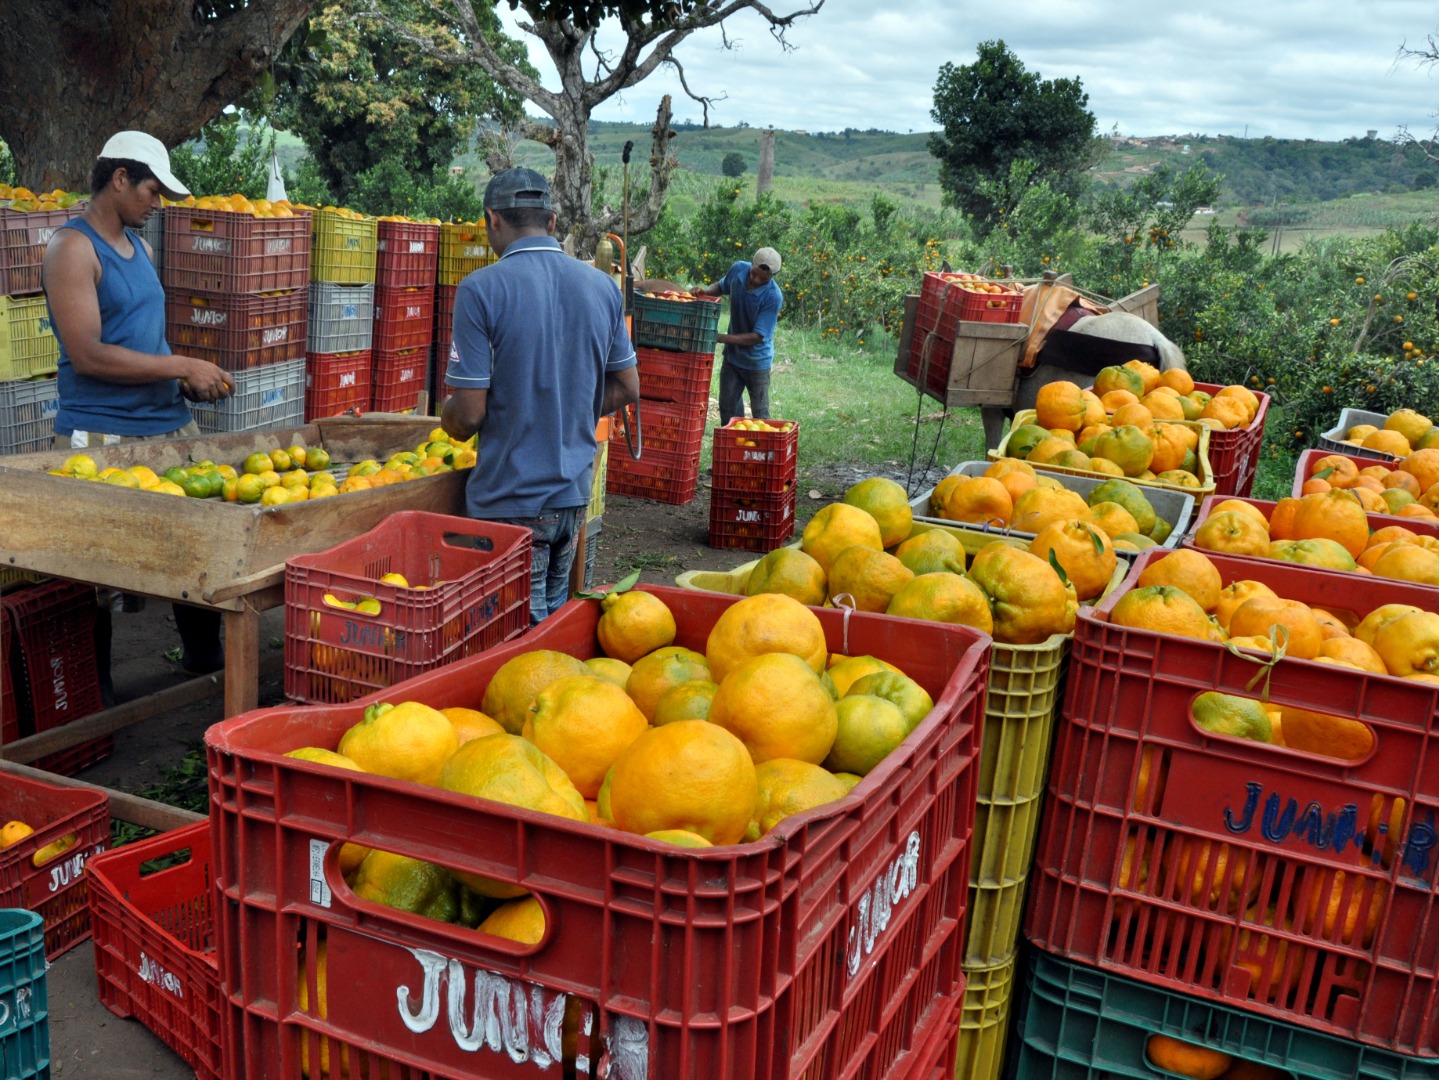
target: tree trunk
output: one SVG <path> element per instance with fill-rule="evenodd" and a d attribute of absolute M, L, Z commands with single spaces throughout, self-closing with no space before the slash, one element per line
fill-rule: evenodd
<path fill-rule="evenodd" d="M 196 136 L 204 125 L 253 87 L 317 0 L 255 0 L 215 19 L 196 18 L 192 0 L 62 0 L 37 9 L 33 16 L 9 20 L 0 40 L 0 133 L 14 155 L 19 181 L 37 190 L 58 187 L 87 191 L 90 168 L 105 140 L 117 130 L 143 129 L 172 147 Z"/>
<path fill-rule="evenodd" d="M 759 158 L 757 172 L 756 195 L 761 196 L 770 191 L 773 184 L 775 133 L 772 129 L 767 129 L 761 133 Z"/>

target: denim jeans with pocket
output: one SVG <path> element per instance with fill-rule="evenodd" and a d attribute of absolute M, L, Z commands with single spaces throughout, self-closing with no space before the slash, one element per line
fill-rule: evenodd
<path fill-rule="evenodd" d="M 532 532 L 531 625 L 536 625 L 557 611 L 569 599 L 569 577 L 575 555 L 577 538 L 587 506 L 543 511 L 536 517 L 489 519 L 502 523 L 528 528 Z"/>

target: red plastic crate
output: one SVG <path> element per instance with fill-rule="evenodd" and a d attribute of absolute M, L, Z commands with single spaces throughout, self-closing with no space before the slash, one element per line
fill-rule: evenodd
<path fill-rule="evenodd" d="M 433 288 L 437 280 L 440 228 L 438 224 L 381 220 L 377 222 L 376 284 L 380 288 Z"/>
<path fill-rule="evenodd" d="M 12 636 L 8 612 L 0 605 L 0 747 L 19 738 L 19 728 L 18 705 L 14 691 L 10 669 L 12 652 L 11 648 Z"/>
<path fill-rule="evenodd" d="M 17 680 L 15 687 L 22 737 L 56 729 L 103 709 L 99 671 L 95 657 L 93 636 L 97 612 L 94 586 L 59 578 L 10 592 L 0 598 L 12 623 Z M 63 775 L 71 775 L 110 756 L 114 748 L 114 735 L 105 735 L 38 759 L 34 767 Z"/>
<path fill-rule="evenodd" d="M 85 201 L 65 209 L 23 212 L 0 207 L 0 295 L 17 296 L 41 292 L 41 271 L 46 248 L 55 231 L 66 222 L 81 215 L 89 205 Z"/>
<path fill-rule="evenodd" d="M 165 210 L 162 274 L 165 287 L 185 291 L 225 294 L 251 294 L 284 290 L 307 290 L 310 278 L 311 218 L 309 211 L 298 212 L 291 218 L 258 218 L 244 213 L 171 206 Z"/>
<path fill-rule="evenodd" d="M 641 397 L 645 399 L 689 404 L 707 408 L 710 394 L 714 357 L 713 353 L 679 352 L 641 346 L 636 348 Z"/>
<path fill-rule="evenodd" d="M 707 411 L 700 405 L 650 400 L 640 402 L 640 429 L 643 440 L 643 454 L 647 456 L 653 451 L 661 456 L 688 457 L 701 451 Z M 611 431 L 611 439 L 624 442 L 626 436 L 615 423 Z"/>
<path fill-rule="evenodd" d="M 308 291 L 303 289 L 269 295 L 205 293 L 171 288 L 166 291 L 166 338 L 174 351 L 210 361 L 229 371 L 239 371 L 300 358 L 305 355 L 308 311 Z"/>
<path fill-rule="evenodd" d="M 334 746 L 365 705 L 265 709 L 219 723 L 207 732 L 222 981 L 225 994 L 226 1076 L 295 1077 L 303 1044 L 312 1062 L 324 1037 L 369 1076 L 390 1061 L 411 1075 L 529 1078 L 559 1040 L 539 1020 L 572 994 L 581 1008 L 578 1076 L 746 1078 L 905 1076 L 939 1026 L 948 1032 L 962 985 L 960 962 L 989 638 L 967 628 L 816 609 L 830 648 L 897 661 L 934 697 L 937 706 L 902 745 L 844 799 L 789 818 L 758 843 L 698 850 L 377 776 L 326 768 L 282 755 L 301 745 Z M 338 873 L 337 848 L 349 841 L 520 884 L 542 897 L 548 935 L 537 947 L 518 946 L 356 899 Z M 490 677 L 509 657 L 543 647 L 586 658 L 596 655 L 597 602 L 575 600 L 520 641 L 413 679 L 397 692 L 437 707 L 477 704 Z M 677 645 L 702 650 L 711 628 L 736 597 L 653 586 L 677 617 Z M 453 1030 L 443 1001 L 461 985 L 484 994 L 494 1024 L 480 1032 L 456 996 Z M 327 950 L 328 1021 L 298 1007 L 299 982 L 316 1002 L 315 959 L 322 940 Z"/>
<path fill-rule="evenodd" d="M 370 410 L 393 412 L 417 409 L 420 395 L 426 389 L 429 359 L 428 350 L 423 347 L 401 350 L 375 351 L 371 374 Z"/>
<path fill-rule="evenodd" d="M 419 288 L 393 288 L 381 286 L 376 289 L 374 316 L 373 349 L 385 351 L 417 348 L 426 348 L 433 342 L 435 287 Z"/>
<path fill-rule="evenodd" d="M 933 331 L 942 339 L 952 342 L 957 337 L 959 322 L 984 322 L 1015 323 L 1019 321 L 1024 298 L 1017 286 L 1010 285 L 1011 290 L 1003 293 L 982 293 L 964 289 L 956 276 L 926 271 L 923 276 L 916 325 L 916 335 Z"/>
<path fill-rule="evenodd" d="M 91 935 L 91 923 L 85 866 L 88 859 L 109 847 L 110 827 L 107 796 L 101 788 L 63 787 L 8 773 L 0 787 L 0 819 L 25 821 L 35 832 L 0 851 L 0 908 L 22 908 L 36 912 L 44 919 L 46 954 L 51 961 Z M 60 855 L 36 867 L 33 859 L 41 848 L 73 834 L 77 841 Z"/>
<path fill-rule="evenodd" d="M 795 532 L 796 491 L 792 486 L 788 491 L 778 495 L 733 494 L 716 489 L 711 489 L 709 523 L 709 547 L 767 552 L 785 544 Z"/>
<path fill-rule="evenodd" d="M 609 493 L 623 495 L 675 505 L 682 505 L 692 500 L 697 490 L 700 452 L 676 456 L 652 450 L 646 445 L 639 460 L 631 459 L 623 432 L 617 435 L 612 431 L 606 473 L 606 486 Z"/>
<path fill-rule="evenodd" d="M 493 647 L 525 631 L 529 625 L 531 534 L 527 528 L 416 511 L 396 512 L 372 530 L 326 551 L 285 560 L 286 696 L 299 701 L 331 703 L 349 701 L 400 682 L 412 676 Z M 348 603 L 367 597 L 379 600 L 382 610 L 375 616 L 326 604 L 326 593 Z M 406 576 L 411 588 L 382 583 L 379 578 L 394 571 Z"/>
<path fill-rule="evenodd" d="M 434 344 L 436 356 L 442 361 L 448 356 L 453 335 L 453 325 L 457 285 L 448 285 L 440 284 L 436 286 L 435 310 Z"/>
<path fill-rule="evenodd" d="M 372 350 L 338 354 L 306 354 L 305 422 L 309 422 L 317 418 L 339 415 L 351 409 L 368 410 L 371 396 Z"/>
<path fill-rule="evenodd" d="M 1191 701 L 1206 690 L 1256 697 L 1264 690 L 1259 653 L 1233 654 L 1222 644 L 1109 625 L 1104 619 L 1146 566 L 1173 553 L 1142 551 L 1124 586 L 1078 617 L 1030 889 L 1025 933 L 1037 947 L 1137 979 L 1405 1054 L 1439 1055 L 1439 974 L 1430 960 L 1439 952 L 1439 908 L 1436 904 L 1436 817 L 1439 813 L 1438 685 L 1290 658 L 1275 662 L 1267 682 L 1268 701 L 1359 720 L 1374 732 L 1375 749 L 1360 761 L 1345 761 L 1265 744 L 1210 735 L 1191 721 Z M 1439 612 L 1439 597 L 1404 583 L 1354 575 L 1340 576 L 1282 563 L 1210 555 L 1224 582 L 1258 579 L 1283 597 L 1364 614 L 1385 603 L 1404 602 Z M 1309 918 L 1312 904 L 1322 913 L 1332 901 L 1356 920 Z"/>
<path fill-rule="evenodd" d="M 1311 448 L 1301 452 L 1296 464 L 1294 481 L 1291 492 L 1292 496 L 1299 497 L 1302 493 L 1302 485 L 1309 478 L 1310 472 L 1316 462 L 1327 456 L 1337 456 L 1353 461 L 1359 470 L 1374 466 L 1379 466 L 1392 471 L 1398 466 L 1399 462 L 1388 462 L 1320 448 Z M 1402 519 L 1407 523 L 1410 519 Z"/>
<path fill-rule="evenodd" d="M 94 856 L 87 865 L 99 1000 L 117 1016 L 137 1019 L 195 1069 L 198 1080 L 218 1080 L 221 1076 L 221 1001 L 212 904 L 209 822 L 204 821 Z"/>
<path fill-rule="evenodd" d="M 742 492 L 776 494 L 794 487 L 797 471 L 798 421 L 768 420 L 772 425 L 789 424 L 788 429 L 780 432 L 756 431 L 734 427 L 738 420 L 731 420 L 730 424 L 713 430 L 712 464 L 714 489 L 735 493 Z"/>
<path fill-rule="evenodd" d="M 1270 402 L 1270 395 L 1257 391 L 1252 391 L 1260 403 L 1254 419 L 1247 427 L 1228 430 L 1213 430 L 1209 442 L 1209 459 L 1216 486 L 1216 493 L 1222 495 L 1249 496 L 1257 470 L 1267 412 Z M 1195 388 L 1213 394 L 1224 387 L 1218 384 L 1195 383 Z"/>

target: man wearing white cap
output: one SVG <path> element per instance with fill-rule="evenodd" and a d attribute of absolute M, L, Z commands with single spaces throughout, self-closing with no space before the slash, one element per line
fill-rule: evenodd
<path fill-rule="evenodd" d="M 166 147 L 147 133 L 125 130 L 108 139 L 92 169 L 90 202 L 84 214 L 57 229 L 48 246 L 41 274 L 52 325 L 60 344 L 55 448 L 68 450 L 107 446 L 126 441 L 155 441 L 199 435 L 185 400 L 214 401 L 234 393 L 234 379 L 218 366 L 202 359 L 173 355 L 165 336 L 165 296 L 148 243 L 135 233 L 161 205 L 161 194 L 177 200 L 190 192 L 172 173 Z M 218 613 L 176 605 L 176 619 L 185 648 L 181 666 L 198 675 L 221 667 Z"/>
<path fill-rule="evenodd" d="M 733 417 L 744 417 L 744 393 L 749 392 L 750 415 L 759 420 L 770 417 L 769 388 L 774 352 L 774 336 L 778 315 L 783 305 L 783 292 L 773 279 L 781 269 L 781 257 L 774 248 L 762 247 L 756 251 L 750 261 L 736 261 L 720 281 L 706 286 L 692 287 L 691 293 L 715 296 L 728 296 L 730 300 L 729 332 L 716 335 L 716 342 L 725 345 L 721 370 L 719 405 L 721 424 L 727 424 Z"/>

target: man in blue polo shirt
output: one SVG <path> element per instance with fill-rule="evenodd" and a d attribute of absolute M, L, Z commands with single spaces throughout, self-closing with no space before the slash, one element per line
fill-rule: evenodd
<path fill-rule="evenodd" d="M 457 288 L 452 342 L 445 382 L 455 390 L 444 406 L 441 424 L 450 435 L 464 440 L 479 431 L 478 460 L 467 483 L 467 510 L 474 518 L 527 526 L 533 535 L 531 622 L 536 625 L 566 602 L 577 535 L 589 502 L 598 421 L 639 398 L 636 357 L 625 327 L 622 295 L 609 275 L 565 254 L 553 236 L 556 220 L 546 179 L 532 169 L 514 168 L 498 174 L 488 184 L 483 203 L 490 246 L 500 260 L 467 276 Z"/>
<path fill-rule="evenodd" d="M 727 424 L 733 417 L 744 417 L 744 393 L 748 390 L 751 416 L 758 419 L 770 418 L 769 385 L 774 353 L 774 335 L 778 316 L 783 304 L 783 293 L 773 279 L 781 269 L 781 258 L 774 248 L 761 247 L 750 261 L 737 260 L 719 282 L 692 288 L 691 293 L 715 296 L 728 296 L 730 300 L 730 319 L 727 333 L 717 335 L 715 340 L 725 346 L 721 368 L 719 406 L 721 425 Z"/>

